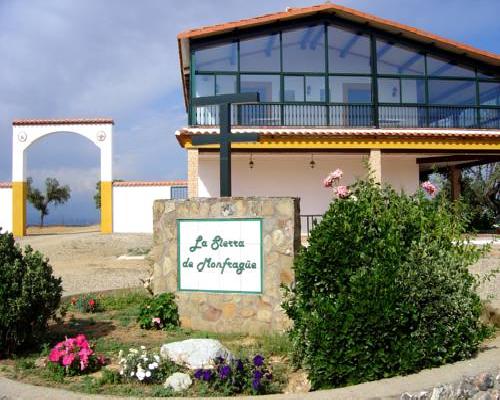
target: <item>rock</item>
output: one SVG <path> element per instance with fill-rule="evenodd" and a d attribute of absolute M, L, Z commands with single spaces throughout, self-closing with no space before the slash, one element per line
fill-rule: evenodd
<path fill-rule="evenodd" d="M 430 400 L 442 400 L 451 398 L 453 390 L 452 387 L 447 385 L 448 386 L 441 386 L 434 388 L 430 397 Z"/>
<path fill-rule="evenodd" d="M 492 375 L 488 373 L 484 373 L 480 374 L 474 378 L 473 383 L 480 391 L 485 391 L 491 388 L 493 388 L 494 384 L 494 379 Z"/>
<path fill-rule="evenodd" d="M 458 399 L 468 399 L 473 397 L 479 391 L 476 387 L 476 386 L 471 383 L 471 379 L 470 378 L 468 379 L 462 380 L 456 387 L 453 393 L 454 397 Z"/>
<path fill-rule="evenodd" d="M 492 400 L 492 396 L 487 392 L 478 392 L 470 399 L 475 400 Z"/>
<path fill-rule="evenodd" d="M 311 388 L 311 384 L 305 371 L 297 371 L 293 372 L 289 375 L 288 384 L 283 393 L 305 393 L 309 392 Z"/>
<path fill-rule="evenodd" d="M 185 366 L 190 369 L 213 368 L 215 358 L 221 357 L 227 360 L 230 360 L 234 358 L 230 351 L 217 340 L 211 339 L 190 339 L 182 341 L 162 345 L 160 351 L 161 357 L 170 360 L 179 365 Z"/>
<path fill-rule="evenodd" d="M 489 392 L 491 396 L 492 400 L 500 400 L 500 390 L 495 389 L 490 391 Z"/>
<path fill-rule="evenodd" d="M 164 387 L 173 389 L 174 392 L 178 392 L 183 391 L 189 388 L 192 384 L 192 380 L 188 374 L 176 372 L 167 378 L 164 384 Z"/>
<path fill-rule="evenodd" d="M 34 363 L 37 368 L 42 368 L 46 367 L 48 361 L 47 357 L 40 357 L 34 361 L 36 362 Z"/>

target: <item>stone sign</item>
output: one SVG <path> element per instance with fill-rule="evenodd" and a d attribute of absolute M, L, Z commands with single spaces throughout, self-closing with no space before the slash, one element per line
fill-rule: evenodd
<path fill-rule="evenodd" d="M 175 292 L 182 327 L 219 332 L 244 332 L 251 333 L 281 331 L 289 327 L 289 321 L 281 307 L 283 299 L 281 284 L 290 285 L 293 281 L 293 259 L 301 245 L 299 199 L 284 197 L 233 197 L 229 198 L 196 198 L 185 200 L 157 200 L 154 204 L 154 243 L 151 252 L 154 268 L 152 285 L 155 293 Z"/>
<path fill-rule="evenodd" d="M 262 293 L 262 219 L 179 219 L 177 223 L 178 239 L 178 290 L 183 291 L 196 291 L 246 293 Z"/>

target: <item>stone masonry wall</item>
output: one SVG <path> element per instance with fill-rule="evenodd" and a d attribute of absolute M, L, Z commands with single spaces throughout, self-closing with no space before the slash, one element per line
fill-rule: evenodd
<path fill-rule="evenodd" d="M 153 287 L 154 293 L 175 292 L 182 326 L 188 328 L 221 332 L 239 332 L 258 333 L 284 330 L 289 326 L 289 322 L 281 307 L 282 297 L 281 284 L 290 284 L 294 279 L 292 267 L 295 253 L 300 249 L 300 222 L 299 199 L 295 198 L 239 197 L 241 198 L 196 198 L 185 200 L 157 200 L 154 204 L 154 244 L 150 254 L 154 262 Z M 177 242 L 177 228 L 176 219 L 181 218 L 259 218 L 263 218 L 263 291 L 262 295 L 246 294 L 220 294 L 200 292 L 186 292 L 178 291 Z"/>

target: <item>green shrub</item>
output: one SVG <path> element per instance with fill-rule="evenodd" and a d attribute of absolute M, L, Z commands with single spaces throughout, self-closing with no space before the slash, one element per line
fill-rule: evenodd
<path fill-rule="evenodd" d="M 0 353 L 6 355 L 14 353 L 22 347 L 33 345 L 46 329 L 49 318 L 54 316 L 60 302 L 62 290 L 61 279 L 53 276 L 51 267 L 41 253 L 27 246 L 23 254 L 21 250 L 15 243 L 13 235 L 9 233 L 0 234 Z"/>
<path fill-rule="evenodd" d="M 137 320 L 142 329 L 173 329 L 179 325 L 179 316 L 174 294 L 170 293 L 163 293 L 144 300 L 141 306 Z"/>
<path fill-rule="evenodd" d="M 309 246 L 301 251 L 295 262 L 295 286 L 288 290 L 283 307 L 294 323 L 290 333 L 295 362 L 308 369 L 313 388 L 338 387 L 400 374 L 404 374 L 470 357 L 477 352 L 479 345 L 489 332 L 479 321 L 481 302 L 475 291 L 478 281 L 468 272 L 468 267 L 480 258 L 484 251 L 466 243 L 461 239 L 465 222 L 460 203 L 450 203 L 443 195 L 433 200 L 421 192 L 414 196 L 399 194 L 389 187 L 382 188 L 371 181 L 359 181 L 351 188 L 352 194 L 349 198 L 333 200 L 322 221 L 311 232 Z"/>

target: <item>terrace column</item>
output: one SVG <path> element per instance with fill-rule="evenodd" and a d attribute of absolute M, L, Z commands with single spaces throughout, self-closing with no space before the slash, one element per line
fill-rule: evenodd
<path fill-rule="evenodd" d="M 375 183 L 381 184 L 382 180 L 382 167 L 381 150 L 379 149 L 372 149 L 370 150 L 369 161 L 370 171 L 375 181 Z"/>
<path fill-rule="evenodd" d="M 187 149 L 188 167 L 188 198 L 198 197 L 198 187 L 199 165 L 199 153 L 198 149 Z"/>

